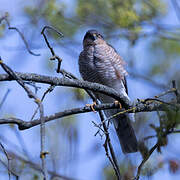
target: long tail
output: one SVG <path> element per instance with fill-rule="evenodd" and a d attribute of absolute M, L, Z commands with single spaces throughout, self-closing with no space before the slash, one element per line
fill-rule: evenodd
<path fill-rule="evenodd" d="M 134 131 L 130 122 L 130 114 L 126 113 L 124 114 L 118 115 L 114 117 L 113 117 L 112 121 L 113 123 L 118 137 L 122 148 L 123 153 L 130 153 L 137 152 L 138 150 L 138 144 Z M 110 102 L 114 102 L 114 99 L 102 94 L 96 93 L 96 95 L 101 102 L 106 103 Z M 105 115 L 108 117 L 112 116 L 118 113 L 120 111 L 117 109 L 113 109 L 109 110 L 104 110 Z M 127 97 L 129 99 L 128 95 L 125 93 L 124 93 Z"/>
<path fill-rule="evenodd" d="M 134 131 L 130 122 L 130 115 L 128 114 L 122 114 L 117 116 L 112 119 L 114 126 L 120 142 L 123 153 L 130 153 L 137 152 L 138 150 L 138 144 Z M 106 110 L 105 113 L 108 117 L 113 115 L 119 112 L 118 110 Z"/>

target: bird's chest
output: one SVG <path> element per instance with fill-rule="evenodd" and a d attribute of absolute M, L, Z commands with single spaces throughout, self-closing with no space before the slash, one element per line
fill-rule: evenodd
<path fill-rule="evenodd" d="M 92 47 L 89 48 L 84 50 L 84 51 L 81 58 L 80 59 L 79 66 L 80 64 L 80 70 L 81 68 L 83 72 L 87 74 L 91 73 L 89 74 L 91 74 L 95 73 L 96 69 L 95 63 L 94 60 L 94 48 Z"/>
<path fill-rule="evenodd" d="M 89 48 L 85 50 L 84 55 L 84 62 L 83 62 L 86 67 L 88 66 L 88 68 L 89 68 L 93 71 L 98 71 L 98 72 L 100 71 L 107 72 L 109 68 L 110 69 L 113 68 L 112 63 L 112 59 L 109 52 L 106 48 L 103 47 L 105 46 L 97 45 L 93 47 L 89 47 Z"/>
<path fill-rule="evenodd" d="M 91 47 L 85 50 L 81 59 L 80 66 L 80 70 L 83 77 L 83 79 L 93 82 L 101 83 L 102 84 L 106 85 L 107 82 L 109 85 L 109 81 L 115 80 L 116 78 L 116 74 L 114 69 L 114 65 L 112 59 L 111 53 L 111 49 L 108 49 L 103 46 L 98 45 L 100 46 Z"/>

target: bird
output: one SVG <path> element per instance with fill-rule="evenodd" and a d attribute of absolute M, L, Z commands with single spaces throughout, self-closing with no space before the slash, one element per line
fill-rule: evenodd
<path fill-rule="evenodd" d="M 96 30 L 92 29 L 87 31 L 84 37 L 83 42 L 83 49 L 79 56 L 78 65 L 79 63 L 79 71 L 83 79 L 83 80 L 87 81 L 101 84 L 112 88 L 130 100 L 128 93 L 127 83 L 126 78 L 127 72 L 124 67 L 126 63 L 112 46 L 105 41 L 103 36 Z M 107 118 L 113 116 L 112 121 L 118 137 L 120 142 L 123 153 L 133 153 L 138 151 L 138 142 L 133 128 L 131 124 L 131 116 L 127 113 L 118 115 L 114 117 L 113 115 L 116 114 L 121 110 L 119 109 L 113 109 L 109 110 L 103 110 Z M 115 99 L 101 93 L 95 92 L 95 96 L 99 99 L 101 103 L 110 103 L 115 102 Z"/>

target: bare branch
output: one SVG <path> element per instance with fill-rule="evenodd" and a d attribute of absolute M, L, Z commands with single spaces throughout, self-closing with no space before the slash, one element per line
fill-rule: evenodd
<path fill-rule="evenodd" d="M 179 21 L 180 21 L 180 7 L 178 2 L 176 1 L 178 0 L 171 0 L 172 3 L 176 13 L 176 15 Z"/>
<path fill-rule="evenodd" d="M 148 154 L 143 160 L 139 166 L 138 169 L 136 177 L 135 176 L 134 180 L 139 180 L 139 175 L 140 177 L 141 170 L 143 166 L 149 158 L 154 151 L 155 151 L 158 146 L 158 143 L 156 143 L 150 150 L 148 153 Z"/>
<path fill-rule="evenodd" d="M 84 113 L 93 111 L 91 107 L 86 106 L 84 107 L 76 108 L 67 110 L 60 112 L 54 113 L 53 115 L 47 116 L 44 117 L 44 121 L 47 122 L 64 117 L 76 114 Z M 22 130 L 28 129 L 35 126 L 39 125 L 41 123 L 40 119 L 36 119 L 28 122 L 17 118 L 12 117 L 10 118 L 1 118 L 0 120 L 0 124 L 17 124 L 19 129 Z M 155 103 L 149 104 L 137 103 L 134 108 L 129 111 L 129 113 L 146 112 L 150 112 L 159 110 L 160 111 L 166 111 L 168 107 L 162 104 Z M 110 109 L 119 108 L 119 106 L 117 104 L 113 103 L 109 103 L 105 104 L 95 105 L 93 106 L 96 111 Z M 122 113 L 127 113 L 127 111 L 122 112 L 121 110 Z M 177 105 L 177 109 L 179 106 L 180 105 Z"/>
<path fill-rule="evenodd" d="M 177 91 L 176 82 L 174 79 L 172 82 L 172 84 L 174 91 L 175 94 L 177 99 L 177 102 L 180 103 L 180 94 L 178 90 Z"/>
<path fill-rule="evenodd" d="M 19 176 L 14 172 L 15 171 L 9 170 L 12 175 L 15 176 L 16 180 L 19 180 Z M 0 161 L 7 169 L 8 167 L 8 165 L 5 165 L 7 164 L 0 159 Z"/>
<path fill-rule="evenodd" d="M 24 43 L 26 48 L 29 53 L 35 56 L 40 56 L 40 54 L 37 54 L 31 51 L 29 47 L 28 43 L 25 38 L 22 32 L 16 27 L 12 27 L 10 24 L 9 19 L 8 21 L 8 16 L 9 16 L 7 12 L 3 17 L 0 18 L 0 23 L 4 20 L 7 24 L 9 30 L 15 30 L 20 36 Z"/>
<path fill-rule="evenodd" d="M 1 66 L 8 75 L 14 78 L 21 87 L 25 90 L 28 95 L 29 98 L 33 98 L 35 102 L 38 106 L 39 107 L 41 127 L 40 126 L 41 138 L 41 152 L 40 156 L 42 161 L 42 166 L 44 178 L 46 180 L 48 179 L 48 176 L 46 166 L 45 157 L 47 153 L 46 152 L 44 149 L 45 143 L 45 128 L 44 113 L 44 109 L 42 104 L 38 97 L 27 87 L 21 78 L 12 71 L 12 69 L 5 64 L 3 62 L 0 57 L 0 64 Z"/>
<path fill-rule="evenodd" d="M 65 71 L 67 70 L 61 69 L 60 72 L 63 76 L 64 77 L 68 77 L 66 78 L 78 80 L 77 76 L 76 78 L 72 73 Z M 86 89 L 84 89 L 86 92 L 95 103 L 97 100 L 97 99 L 94 94 L 90 91 Z"/>
<path fill-rule="evenodd" d="M 106 156 L 107 156 L 112 165 L 118 180 L 121 180 L 122 179 L 118 165 L 118 164 L 113 148 L 113 146 L 112 146 L 109 134 L 108 129 L 104 120 L 105 120 L 105 118 L 103 114 L 103 111 L 101 110 L 100 109 L 99 114 L 103 127 L 105 133 L 104 133 L 106 137 L 104 145 L 103 145 L 106 152 Z M 108 149 L 109 148 L 111 156 L 112 157 L 110 157 Z"/>
<path fill-rule="evenodd" d="M 48 93 L 52 92 L 52 91 L 54 88 L 55 87 L 51 85 L 44 93 L 41 99 L 41 101 L 42 103 L 44 99 L 47 94 Z M 37 108 L 34 113 L 31 119 L 31 121 L 32 121 L 37 113 L 37 112 L 39 108 Z"/>
<path fill-rule="evenodd" d="M 101 125 L 97 126 L 95 122 L 93 122 L 95 126 L 96 126 L 104 133 L 106 138 L 105 141 L 104 145 L 103 145 L 106 152 L 106 156 L 107 156 L 110 162 L 111 163 L 116 175 L 118 180 L 119 180 L 123 179 L 121 177 L 120 171 L 118 165 L 118 164 L 111 142 L 107 126 L 106 127 L 105 117 L 102 110 L 101 111 L 100 109 L 99 114 L 101 121 L 103 129 L 102 130 Z M 85 90 L 89 96 L 90 96 L 94 103 L 95 101 L 96 103 L 94 104 L 98 105 L 99 103 L 97 99 L 94 94 L 90 91 L 85 89 Z M 72 74 L 67 72 L 63 70 L 60 72 L 64 75 L 68 75 L 68 78 L 76 79 L 77 81 L 77 78 L 73 75 Z M 110 150 L 111 157 L 110 158 L 109 151 Z M 91 106 L 91 110 L 93 110 L 92 108 Z M 98 129 L 98 132 L 96 134 L 100 131 Z"/>
<path fill-rule="evenodd" d="M 21 78 L 23 80 L 28 81 L 32 81 L 40 83 L 50 84 L 51 85 L 60 86 L 75 87 L 93 91 L 99 92 L 112 97 L 117 100 L 121 102 L 123 107 L 127 108 L 127 109 L 131 106 L 131 102 L 126 97 L 121 94 L 120 94 L 113 89 L 103 85 L 96 83 L 92 83 L 87 81 L 70 79 L 64 78 L 59 78 L 55 77 L 47 76 L 31 73 L 16 73 L 18 72 L 14 73 Z M 13 77 L 6 74 L 0 74 L 0 81 L 6 81 L 15 80 Z"/>
<path fill-rule="evenodd" d="M 175 93 L 175 88 L 172 89 L 159 95 L 155 96 L 156 98 L 148 98 L 144 100 L 139 100 L 133 107 L 127 98 L 122 95 L 118 93 L 113 89 L 96 83 L 92 83 L 85 81 L 79 80 L 72 76 L 68 73 L 64 73 L 64 78 L 60 78 L 40 75 L 36 74 L 28 73 L 17 73 L 11 74 L 12 72 L 8 74 L 0 74 L 0 81 L 18 80 L 17 77 L 23 80 L 34 82 L 49 84 L 52 86 L 60 86 L 75 87 L 84 89 L 90 93 L 92 93 L 88 90 L 99 92 L 110 96 L 120 101 L 125 108 L 126 109 L 122 110 L 114 116 L 125 113 L 145 112 L 158 111 L 167 111 L 167 107 L 175 110 L 179 109 L 180 105 L 175 101 L 169 102 L 165 102 L 161 100 L 157 99 L 159 97 L 164 95 L 168 93 Z M 20 130 L 28 129 L 37 125 L 41 124 L 41 118 L 28 122 L 20 119 L 14 118 L 5 118 L 0 120 L 0 124 L 7 124 L 11 123 L 13 124 L 17 124 Z M 92 108 L 87 106 L 80 108 L 76 108 L 56 113 L 50 116 L 43 117 L 44 122 L 46 122 L 63 117 L 75 114 L 83 113 L 92 111 Z M 113 154 L 112 146 L 109 142 L 108 138 L 106 135 L 105 148 L 107 156 L 112 164 L 118 178 L 121 177 L 118 171 L 118 166 L 117 161 Z M 115 108 L 119 108 L 118 104 L 112 103 L 107 104 L 100 104 L 93 106 L 96 111 Z M 151 149 L 149 153 L 149 157 L 145 157 L 142 162 L 138 169 L 137 178 L 139 178 L 140 171 L 143 165 L 147 160 L 155 149 Z M 105 124 L 105 118 L 102 122 L 102 125 Z M 104 132 L 109 132 L 106 130 L 103 126 Z M 111 154 L 111 158 L 109 154 L 108 150 L 109 149 Z M 69 76 L 68 78 L 65 76 Z M 3 62 L 0 63 L 3 64 Z"/>
<path fill-rule="evenodd" d="M 54 31 L 59 35 L 62 37 L 63 37 L 63 34 L 54 28 L 50 26 L 46 26 L 42 29 L 41 33 L 43 36 L 47 45 L 51 52 L 52 56 L 50 59 L 51 60 L 56 60 L 56 58 L 58 62 L 57 73 L 60 73 L 60 69 L 62 60 L 59 56 L 56 55 L 52 47 L 51 47 L 49 42 L 45 34 L 45 30 L 48 29 L 50 29 Z"/>
<path fill-rule="evenodd" d="M 9 180 L 11 179 L 11 174 L 9 162 L 10 160 L 8 153 L 7 153 L 5 148 L 4 147 L 0 141 L 0 145 L 7 159 L 8 163 L 7 164 L 7 168 L 8 172 Z"/>
<path fill-rule="evenodd" d="M 2 106 L 7 98 L 8 95 L 10 91 L 10 89 L 8 89 L 5 94 L 0 104 L 0 108 L 1 110 Z"/>
<path fill-rule="evenodd" d="M 8 154 L 23 162 L 27 164 L 32 168 L 40 172 L 43 172 L 43 170 L 40 166 L 40 165 L 35 163 L 32 161 L 28 160 L 25 158 L 21 156 L 16 153 L 9 151 L 8 150 Z M 49 174 L 54 176 L 57 177 L 58 177 L 64 180 L 76 180 L 73 178 L 69 177 L 62 175 L 61 175 L 57 173 L 52 171 L 48 171 Z"/>

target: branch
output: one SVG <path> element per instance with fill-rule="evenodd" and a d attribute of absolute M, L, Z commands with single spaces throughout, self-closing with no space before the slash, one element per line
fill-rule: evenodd
<path fill-rule="evenodd" d="M 10 89 L 8 89 L 5 94 L 1 102 L 0 103 L 0 108 L 1 110 L 2 106 L 7 98 L 8 95 L 10 91 Z"/>
<path fill-rule="evenodd" d="M 50 86 L 44 93 L 41 99 L 41 101 L 42 103 L 44 99 L 47 94 L 48 93 L 52 92 L 54 88 L 54 86 Z M 37 106 L 37 108 L 34 113 L 31 119 L 31 121 L 32 121 L 37 113 L 39 108 Z"/>
<path fill-rule="evenodd" d="M 41 152 L 40 156 L 42 161 L 42 168 L 43 170 L 44 180 L 47 180 L 48 178 L 46 166 L 45 157 L 47 153 L 46 153 L 44 149 L 45 145 L 45 127 L 44 114 L 44 110 L 43 105 L 41 101 L 36 95 L 35 93 L 34 93 L 28 88 L 20 77 L 14 73 L 12 69 L 5 64 L 3 62 L 0 57 L 0 64 L 1 66 L 8 75 L 14 78 L 19 85 L 25 90 L 29 98 L 33 98 L 35 103 L 38 105 L 40 114 L 40 120 L 41 128 L 40 126 L 41 142 Z"/>
<path fill-rule="evenodd" d="M 174 80 L 173 79 L 172 84 L 174 91 L 175 94 L 177 99 L 177 103 L 180 103 L 180 94 L 176 86 L 176 81 Z"/>
<path fill-rule="evenodd" d="M 62 37 L 63 37 L 63 34 L 54 28 L 50 26 L 44 26 L 44 27 L 41 32 L 41 34 L 42 34 L 47 45 L 51 52 L 52 56 L 50 59 L 51 60 L 57 60 L 58 62 L 58 64 L 57 71 L 55 72 L 60 73 L 61 64 L 62 60 L 59 56 L 56 55 L 52 47 L 51 47 L 49 42 L 45 34 L 45 30 L 48 29 L 50 29 L 54 31 L 59 35 Z"/>
<path fill-rule="evenodd" d="M 15 73 L 17 76 L 23 80 L 29 81 L 33 81 L 35 82 L 48 84 L 56 86 L 64 86 L 81 88 L 100 92 L 110 96 L 120 101 L 121 102 L 125 101 L 126 107 L 129 107 L 129 102 L 124 96 L 119 94 L 113 89 L 96 83 L 92 83 L 85 81 L 72 79 L 62 78 L 53 77 L 30 73 Z M 159 102 L 151 102 L 145 101 L 145 104 L 144 102 L 140 102 L 136 103 L 134 107 L 130 110 L 125 110 L 129 112 L 127 113 L 137 112 L 141 112 L 162 111 L 166 111 L 169 106 L 172 108 L 177 109 L 180 107 L 180 105 L 173 102 L 172 103 L 174 104 L 165 105 Z M 91 112 L 93 110 L 89 107 L 80 107 L 82 108 L 78 108 L 67 110 L 53 114 L 54 115 L 44 117 L 44 121 L 47 122 L 56 119 L 75 114 L 83 113 L 87 112 Z M 29 122 L 24 121 L 20 119 L 14 118 L 9 118 L 5 119 L 0 119 L 0 124 L 6 124 L 10 123 L 17 124 L 21 130 L 27 129 L 36 126 L 40 124 L 40 120 L 39 119 Z M 96 111 L 108 109 L 119 108 L 113 103 L 109 103 L 111 104 L 104 104 L 93 106 Z M 11 76 L 7 74 L 0 74 L 0 81 L 5 81 L 16 80 Z"/>
<path fill-rule="evenodd" d="M 2 150 L 4 153 L 6 157 L 8 162 L 7 163 L 7 168 L 8 172 L 9 180 L 11 179 L 11 175 L 10 164 L 10 158 L 6 150 L 1 142 L 0 141 L 0 146 L 2 149 Z"/>
<path fill-rule="evenodd" d="M 146 161 L 148 160 L 151 155 L 156 149 L 157 147 L 158 149 L 158 143 L 156 143 L 150 150 L 148 153 L 148 154 L 143 160 L 139 166 L 138 169 L 136 177 L 135 176 L 134 180 L 139 180 L 139 175 L 140 177 L 141 170 Z"/>
<path fill-rule="evenodd" d="M 86 107 L 75 108 L 67 110 L 60 112 L 55 113 L 52 115 L 48 116 L 44 116 L 44 121 L 47 122 L 64 117 L 77 114 L 91 112 L 93 111 L 91 107 L 88 106 L 84 106 Z M 28 122 L 18 118 L 11 117 L 9 118 L 1 118 L 0 120 L 0 124 L 15 124 L 19 126 L 17 127 L 21 130 L 29 129 L 30 128 L 38 125 L 41 123 L 40 119 L 36 119 Z M 139 102 L 128 112 L 131 113 L 144 112 L 161 111 L 167 111 L 167 107 L 169 107 L 169 105 L 159 104 L 160 103 L 144 104 Z M 119 107 L 120 106 L 115 103 L 108 103 L 106 104 L 94 105 L 93 107 L 95 110 L 96 111 L 119 108 Z M 122 109 L 121 113 L 124 113 Z M 179 106 L 180 105 L 177 105 L 177 109 Z"/>
<path fill-rule="evenodd" d="M 31 168 L 41 172 L 43 172 L 43 170 L 40 166 L 40 165 L 35 163 L 32 161 L 28 160 L 25 158 L 13 152 L 9 151 L 8 150 L 8 154 L 12 156 L 13 157 L 14 157 L 20 161 L 21 161 L 29 165 Z M 57 173 L 52 171 L 48 171 L 49 174 L 55 177 L 57 177 L 63 180 L 75 180 L 74 178 L 68 177 Z"/>
<path fill-rule="evenodd" d="M 99 92 L 112 97 L 117 100 L 120 101 L 123 107 L 128 109 L 131 105 L 131 102 L 122 94 L 120 94 L 117 92 L 112 88 L 96 83 L 92 83 L 87 81 L 71 79 L 54 77 L 41 75 L 32 73 L 20 73 L 16 72 L 15 74 L 21 78 L 22 80 L 29 81 L 35 81 L 33 82 L 48 84 L 56 86 L 63 86 L 80 88 L 97 92 Z M 13 77 L 6 74 L 0 74 L 0 81 L 6 81 L 15 80 Z"/>
<path fill-rule="evenodd" d="M 175 0 L 171 0 L 171 2 L 175 10 L 176 15 L 179 21 L 180 21 L 180 8 L 179 3 Z"/>
<path fill-rule="evenodd" d="M 115 155 L 112 144 L 111 143 L 110 137 L 109 134 L 108 129 L 105 122 L 105 118 L 103 114 L 103 111 L 101 110 L 100 109 L 99 114 L 103 127 L 105 136 L 106 136 L 105 142 L 103 146 L 104 146 L 106 152 L 106 156 L 107 156 L 112 165 L 118 180 L 121 180 L 122 179 L 118 165 L 118 162 Z M 108 149 L 109 148 L 111 156 L 112 157 L 110 157 Z"/>
<path fill-rule="evenodd" d="M 106 152 L 106 155 L 110 162 L 111 163 L 116 175 L 118 180 L 119 180 L 123 179 L 121 177 L 120 171 L 118 166 L 118 162 L 115 155 L 112 144 L 111 145 L 110 135 L 109 137 L 108 127 L 106 126 L 105 117 L 102 110 L 101 111 L 100 109 L 99 114 L 103 128 L 103 130 L 100 126 L 100 124 L 98 127 L 104 133 L 106 137 L 104 145 L 103 145 Z M 65 78 L 66 75 L 68 78 L 77 80 L 77 79 L 74 75 L 70 73 L 65 71 L 66 70 L 61 70 L 61 72 Z M 94 104 L 99 105 L 99 103 L 97 99 L 94 94 L 90 91 L 85 89 L 85 90 L 89 96 L 90 96 L 93 101 L 93 102 L 97 102 Z M 95 126 L 97 124 L 93 122 Z M 109 149 L 110 151 L 110 156 L 109 153 Z M 92 110 L 93 110 L 92 106 L 91 109 Z M 98 131 L 97 134 L 99 131 L 98 129 Z M 117 106 L 117 103 L 116 104 Z"/>
<path fill-rule="evenodd" d="M 27 81 L 52 85 L 56 86 L 60 86 L 73 87 L 80 88 L 93 91 L 95 92 L 99 92 L 106 95 L 110 96 L 117 100 L 121 102 L 122 106 L 126 109 L 130 109 L 128 108 L 132 107 L 131 102 L 122 94 L 120 94 L 114 90 L 114 89 L 97 83 L 93 83 L 86 81 L 75 79 L 61 78 L 48 76 L 36 74 L 34 73 L 23 73 L 15 72 L 15 74 L 23 80 Z M 139 112 L 143 111 L 144 112 L 154 111 L 156 110 L 163 111 L 165 110 L 164 105 L 160 105 L 159 103 L 154 103 L 146 104 L 146 107 L 144 103 L 138 103 L 135 112 Z M 0 81 L 8 81 L 15 80 L 13 77 L 7 74 L 0 74 Z M 173 102 L 172 101 L 172 106 L 174 106 L 174 108 L 179 108 L 180 105 Z M 130 111 L 128 112 L 132 112 L 134 111 Z"/>
<path fill-rule="evenodd" d="M 7 23 L 7 25 L 9 30 L 15 30 L 20 36 L 24 43 L 26 48 L 29 53 L 35 56 L 40 56 L 40 54 L 37 54 L 31 51 L 29 47 L 28 43 L 25 38 L 23 34 L 18 28 L 14 27 L 11 26 L 9 20 L 8 21 L 8 16 L 9 16 L 7 12 L 3 17 L 0 18 L 0 25 L 3 20 Z"/>
<path fill-rule="evenodd" d="M 12 175 L 17 179 L 15 180 L 19 180 L 19 176 L 12 170 L 9 170 Z M 8 164 L 7 166 L 6 163 L 0 159 L 0 162 L 7 168 L 8 168 Z"/>
<path fill-rule="evenodd" d="M 161 111 L 167 111 L 167 107 L 171 107 L 169 108 L 176 110 L 180 108 L 180 105 L 174 101 L 170 102 L 164 102 L 158 99 L 154 98 L 149 98 L 142 101 L 138 101 L 134 106 L 132 106 L 129 100 L 121 94 L 120 94 L 113 89 L 102 85 L 97 83 L 91 83 L 86 81 L 78 80 L 70 76 L 71 78 L 72 79 L 68 79 L 65 74 L 64 78 L 60 78 L 40 75 L 39 74 L 27 73 L 14 73 L 15 75 L 23 80 L 28 81 L 40 83 L 48 84 L 52 86 L 63 86 L 81 88 L 87 90 L 103 93 L 104 94 L 112 97 L 117 100 L 121 102 L 122 106 L 125 107 L 125 110 L 120 110 L 120 111 L 116 116 L 119 114 L 128 113 L 142 112 Z M 8 118 L 6 119 L 0 119 L 0 124 L 17 124 L 20 130 L 22 130 L 30 128 L 38 125 L 41 124 L 41 120 L 39 119 L 34 120 L 29 122 L 19 119 L 15 118 Z M 67 110 L 53 114 L 54 115 L 44 117 L 44 122 L 47 122 L 56 119 L 75 114 L 83 113 L 92 111 L 92 108 L 86 106 L 84 107 Z M 95 105 L 94 108 L 97 111 L 103 110 L 107 109 L 118 108 L 114 103 L 109 103 L 111 104 L 105 104 Z M 16 78 L 10 74 L 0 74 L 0 81 L 7 81 L 16 80 Z M 171 92 L 175 93 L 175 89 L 170 91 L 169 91 L 157 96 L 161 96 Z M 110 150 L 110 146 L 108 144 L 109 148 Z"/>

